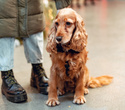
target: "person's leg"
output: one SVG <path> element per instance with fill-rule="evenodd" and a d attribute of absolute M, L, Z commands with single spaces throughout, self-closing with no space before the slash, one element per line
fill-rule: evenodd
<path fill-rule="evenodd" d="M 94 0 L 91 0 L 91 4 L 94 5 L 95 5 L 95 4 Z"/>
<path fill-rule="evenodd" d="M 84 4 L 86 7 L 87 3 L 87 0 L 84 0 Z"/>
<path fill-rule="evenodd" d="M 47 94 L 48 80 L 47 76 L 46 76 L 43 66 L 42 62 L 43 64 L 43 32 L 40 32 L 29 36 L 28 38 L 24 38 L 24 43 L 23 41 L 24 45 L 25 55 L 28 62 L 29 63 L 33 64 L 32 65 L 31 81 L 31 86 L 36 87 L 40 93 Z"/>
<path fill-rule="evenodd" d="M 14 43 L 15 39 L 13 38 L 0 38 L 0 68 L 2 81 L 2 85 L 1 87 L 3 95 L 5 95 L 5 96 L 9 101 L 14 102 L 20 102 L 25 101 L 27 100 L 27 96 L 25 90 L 19 85 L 14 76 L 12 68 L 13 68 L 14 56 Z"/>
<path fill-rule="evenodd" d="M 77 0 L 77 7 L 81 8 L 79 7 L 81 7 L 80 2 L 80 0 Z"/>
<path fill-rule="evenodd" d="M 71 7 L 73 7 L 74 6 L 73 1 L 75 0 L 72 0 L 71 3 Z"/>
<path fill-rule="evenodd" d="M 13 68 L 13 64 L 14 58 L 13 59 L 14 55 L 14 43 L 15 39 L 13 38 L 0 38 L 0 71 L 7 71 Z"/>

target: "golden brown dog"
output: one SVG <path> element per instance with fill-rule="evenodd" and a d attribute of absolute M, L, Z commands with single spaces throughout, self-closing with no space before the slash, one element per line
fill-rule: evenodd
<path fill-rule="evenodd" d="M 96 78 L 89 78 L 89 75 L 88 70 L 86 66 L 87 58 L 87 54 L 88 52 L 86 51 L 87 39 L 88 36 L 85 30 L 83 20 L 80 15 L 79 15 L 73 10 L 69 8 L 65 8 L 65 9 L 60 10 L 55 20 L 49 36 L 47 45 L 46 49 L 50 54 L 52 62 L 50 77 L 49 88 L 49 92 L 48 101 L 45 103 L 49 106 L 54 106 L 59 104 L 58 97 L 56 96 L 61 95 L 62 95 L 66 92 L 75 92 L 73 103 L 80 104 L 82 104 L 86 102 L 85 97 L 84 99 L 84 94 L 88 94 L 88 87 L 93 87 L 91 88 L 100 87 L 103 85 L 107 85 L 112 81 L 112 77 L 108 76 L 104 76 Z"/>

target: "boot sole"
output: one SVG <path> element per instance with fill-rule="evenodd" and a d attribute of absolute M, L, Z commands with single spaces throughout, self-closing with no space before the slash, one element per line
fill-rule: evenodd
<path fill-rule="evenodd" d="M 2 88 L 2 93 L 7 99 L 8 100 L 14 103 L 16 103 L 25 102 L 27 99 L 27 94 L 25 93 L 18 95 L 12 95 L 8 94 L 5 92 L 4 91 Z"/>

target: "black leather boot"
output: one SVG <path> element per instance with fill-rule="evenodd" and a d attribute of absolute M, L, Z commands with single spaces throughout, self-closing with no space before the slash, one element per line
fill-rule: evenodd
<path fill-rule="evenodd" d="M 46 75 L 43 67 L 41 63 L 39 64 L 32 64 L 32 71 L 31 75 L 31 79 L 30 83 L 31 81 L 31 86 L 37 88 L 39 93 L 41 93 L 47 95 L 48 94 L 47 90 L 48 84 L 48 79 Z"/>
<path fill-rule="evenodd" d="M 27 100 L 27 96 L 26 92 L 16 80 L 14 77 L 13 72 L 14 71 L 10 70 L 8 71 L 4 71 L 0 72 L 3 74 L 1 74 L 2 78 L 2 87 L 1 85 L 2 94 L 6 96 L 4 97 L 8 98 L 6 99 L 12 102 L 17 103 L 23 102 Z"/>

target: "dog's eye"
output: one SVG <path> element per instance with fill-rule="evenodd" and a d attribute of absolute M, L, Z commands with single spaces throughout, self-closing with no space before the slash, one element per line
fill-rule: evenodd
<path fill-rule="evenodd" d="M 66 22 L 66 26 L 67 24 L 68 26 L 72 24 L 70 22 Z"/>
<path fill-rule="evenodd" d="M 55 22 L 55 25 L 58 26 L 60 24 L 57 22 Z"/>

